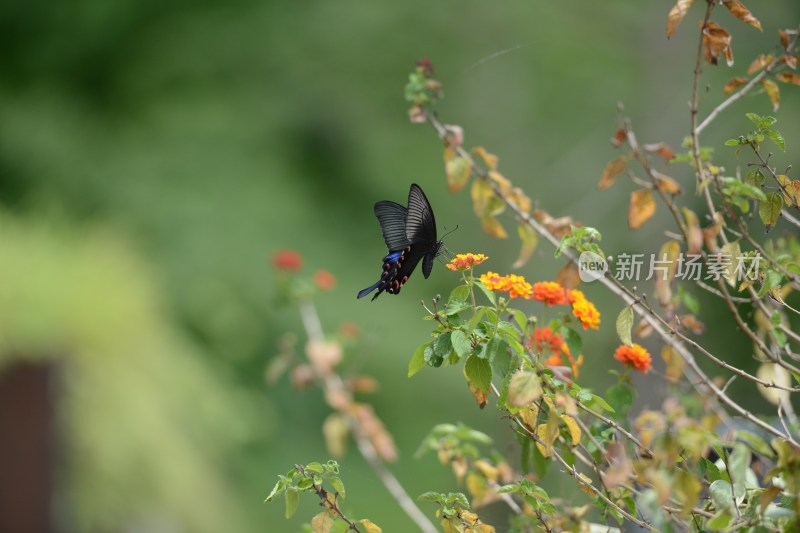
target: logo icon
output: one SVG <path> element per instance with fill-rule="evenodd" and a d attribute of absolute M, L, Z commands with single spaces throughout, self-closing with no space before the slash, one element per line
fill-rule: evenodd
<path fill-rule="evenodd" d="M 597 280 L 604 276 L 608 269 L 607 261 L 601 256 L 593 252 L 585 251 L 579 255 L 579 277 L 584 282 L 589 282 Z"/>

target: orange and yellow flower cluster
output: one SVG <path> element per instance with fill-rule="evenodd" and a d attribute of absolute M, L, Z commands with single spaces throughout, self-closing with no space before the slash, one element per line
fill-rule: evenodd
<path fill-rule="evenodd" d="M 641 372 L 646 373 L 651 369 L 652 358 L 648 351 L 643 347 L 633 342 L 632 346 L 622 345 L 615 351 L 614 358 L 623 363 L 630 366 L 636 370 Z"/>
<path fill-rule="evenodd" d="M 458 254 L 446 265 L 448 269 L 455 271 L 462 271 L 470 269 L 474 266 L 478 265 L 489 258 L 483 254 L 476 254 L 468 253 L 466 254 Z"/>
<path fill-rule="evenodd" d="M 568 299 L 571 306 L 573 314 L 581 323 L 584 329 L 592 328 L 596 330 L 599 329 L 600 318 L 600 314 L 594 304 L 586 299 L 583 293 L 578 290 L 571 290 L 568 295 Z"/>
<path fill-rule="evenodd" d="M 524 277 L 513 274 L 502 276 L 491 271 L 480 276 L 480 280 L 489 290 L 500 292 L 509 292 L 510 298 L 529 298 L 532 293 L 532 286 L 526 281 Z"/>
<path fill-rule="evenodd" d="M 538 282 L 533 285 L 533 299 L 543 302 L 550 306 L 561 305 L 567 303 L 566 290 L 557 282 L 546 282 Z"/>
<path fill-rule="evenodd" d="M 555 333 L 548 327 L 542 327 L 535 330 L 534 335 L 529 339 L 528 347 L 541 354 L 547 357 L 543 363 L 548 366 L 564 366 L 563 355 L 567 357 L 571 368 L 575 377 L 578 378 L 578 368 L 583 364 L 583 355 L 580 355 L 576 361 L 573 357 L 568 347 L 560 334 Z"/>

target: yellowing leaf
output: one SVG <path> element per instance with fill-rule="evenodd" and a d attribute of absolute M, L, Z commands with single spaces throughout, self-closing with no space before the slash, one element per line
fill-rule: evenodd
<path fill-rule="evenodd" d="M 494 197 L 494 193 L 490 186 L 482 179 L 477 179 L 473 181 L 471 192 L 471 197 L 473 204 L 474 213 L 479 217 L 483 216 L 489 203 L 490 199 Z"/>
<path fill-rule="evenodd" d="M 481 473 L 487 479 L 492 482 L 496 482 L 498 479 L 498 469 L 485 460 L 482 459 L 475 461 L 474 465 Z"/>
<path fill-rule="evenodd" d="M 622 343 L 628 346 L 632 346 L 631 332 L 634 319 L 634 312 L 631 306 L 625 306 L 618 315 L 616 321 L 616 331 Z"/>
<path fill-rule="evenodd" d="M 671 285 L 677 269 L 680 252 L 680 245 L 677 241 L 671 240 L 663 244 L 659 251 L 657 258 L 658 263 L 654 263 L 655 288 L 657 297 L 660 304 L 665 307 L 669 307 L 672 296 Z"/>
<path fill-rule="evenodd" d="M 789 84 L 800 85 L 800 75 L 795 73 L 787 72 L 782 72 L 777 74 L 776 74 L 775 78 L 779 81 Z"/>
<path fill-rule="evenodd" d="M 482 159 L 486 165 L 488 169 L 492 170 L 496 170 L 498 163 L 498 158 L 496 155 L 488 153 L 483 147 L 478 146 L 472 149 L 472 153 Z"/>
<path fill-rule="evenodd" d="M 682 377 L 685 364 L 685 360 L 669 345 L 665 345 L 661 351 L 661 355 L 666 364 L 666 377 L 671 383 L 675 383 Z"/>
<path fill-rule="evenodd" d="M 671 38 L 675 30 L 682 20 L 694 2 L 694 0 L 678 0 L 674 7 L 669 11 L 667 22 L 667 37 Z"/>
<path fill-rule="evenodd" d="M 770 55 L 761 54 L 755 58 L 749 66 L 747 70 L 747 75 L 752 75 L 769 65 L 773 62 L 773 57 L 774 56 Z M 745 82 L 747 81 L 745 78 Z"/>
<path fill-rule="evenodd" d="M 447 183 L 449 191 L 454 193 L 462 190 L 468 182 L 471 174 L 471 166 L 469 160 L 460 156 L 451 148 L 447 147 L 444 151 L 444 155 Z"/>
<path fill-rule="evenodd" d="M 345 452 L 349 431 L 346 423 L 338 413 L 333 413 L 327 417 L 323 424 L 322 429 L 327 449 L 331 456 L 338 458 L 343 457 Z"/>
<path fill-rule="evenodd" d="M 626 156 L 619 156 L 607 164 L 601 175 L 598 185 L 598 190 L 603 191 L 611 187 L 615 182 L 618 176 L 626 169 L 628 160 Z"/>
<path fill-rule="evenodd" d="M 524 406 L 538 399 L 542 394 L 542 390 L 539 378 L 535 373 L 529 370 L 519 369 L 512 377 L 508 386 L 508 403 L 513 406 L 520 407 Z"/>
<path fill-rule="evenodd" d="M 561 418 L 565 424 L 569 432 L 571 441 L 573 447 L 576 446 L 580 443 L 581 433 L 581 428 L 573 417 L 568 415 L 562 415 Z"/>
<path fill-rule="evenodd" d="M 537 247 L 538 241 L 538 235 L 534 229 L 523 221 L 518 226 L 518 232 L 521 242 L 521 247 L 519 255 L 516 261 L 513 263 L 512 268 L 519 268 L 525 265 L 528 261 Z"/>
<path fill-rule="evenodd" d="M 691 210 L 683 206 L 682 211 L 684 217 L 688 235 L 687 250 L 687 254 L 698 254 L 702 250 L 703 238 L 703 233 L 700 227 L 699 220 L 696 214 Z"/>
<path fill-rule="evenodd" d="M 494 218 L 490 216 L 485 216 L 481 218 L 481 224 L 482 228 L 486 233 L 495 238 L 500 239 L 506 239 L 508 235 L 505 229 L 499 221 Z"/>
<path fill-rule="evenodd" d="M 780 91 L 778 86 L 773 80 L 765 78 L 766 79 L 761 80 L 762 87 L 763 87 L 773 106 L 773 110 L 776 111 L 780 108 Z"/>
<path fill-rule="evenodd" d="M 739 77 L 731 79 L 727 82 L 723 89 L 725 96 L 730 94 L 739 87 L 746 84 L 748 81 L 748 79 L 743 77 Z"/>
<path fill-rule="evenodd" d="M 750 11 L 738 0 L 724 0 L 724 4 L 733 15 L 740 20 L 762 31 L 762 27 L 760 21 L 754 17 Z"/>
<path fill-rule="evenodd" d="M 553 444 L 558 436 L 559 418 L 552 410 L 547 422 L 546 424 L 540 424 L 537 428 L 537 437 L 544 443 L 536 442 L 537 447 L 544 457 L 549 458 L 552 454 Z"/>
<path fill-rule="evenodd" d="M 733 66 L 733 55 L 730 47 L 731 37 L 728 31 L 723 28 L 713 21 L 709 21 L 703 29 L 702 34 L 702 39 L 706 61 L 710 64 L 717 65 L 719 56 L 724 55 L 729 66 Z"/>
<path fill-rule="evenodd" d="M 485 477 L 475 472 L 470 472 L 466 478 L 466 486 L 468 491 L 472 497 L 473 501 L 473 506 L 479 506 L 482 501 L 486 498 L 489 488 Z"/>
<path fill-rule="evenodd" d="M 362 526 L 365 533 L 382 533 L 382 529 L 378 526 L 368 519 L 363 519 L 356 522 Z"/>
<path fill-rule="evenodd" d="M 503 195 L 506 196 L 510 194 L 512 186 L 510 181 L 501 174 L 494 170 L 490 170 L 488 173 L 489 178 L 496 183 L 499 187 Z"/>
<path fill-rule="evenodd" d="M 538 413 L 539 411 L 537 405 L 533 403 L 530 403 L 520 409 L 519 414 L 523 421 L 528 427 L 532 429 L 537 427 L 538 417 Z"/>
<path fill-rule="evenodd" d="M 731 287 L 736 287 L 737 277 L 736 272 L 739 260 L 738 257 L 741 252 L 739 240 L 735 240 L 727 243 L 721 247 L 720 252 L 721 256 L 730 258 L 730 262 L 726 266 L 723 276 Z"/>
<path fill-rule="evenodd" d="M 763 223 L 764 223 L 768 232 L 770 230 L 775 226 L 783 208 L 783 198 L 781 193 L 773 192 L 766 195 L 767 199 L 759 204 L 759 215 Z"/>
<path fill-rule="evenodd" d="M 518 187 L 513 187 L 507 197 L 511 201 L 517 205 L 522 212 L 529 213 L 532 205 L 531 199 Z"/>
<path fill-rule="evenodd" d="M 477 386 L 470 381 L 467 382 L 470 391 L 476 400 L 480 409 L 483 409 L 487 403 L 488 399 L 488 393 Z"/>
<path fill-rule="evenodd" d="M 630 200 L 629 215 L 628 217 L 629 227 L 634 230 L 640 227 L 655 214 L 656 208 L 656 204 L 650 189 L 640 189 L 631 193 Z"/>
<path fill-rule="evenodd" d="M 322 511 L 313 517 L 311 521 L 311 528 L 314 533 L 329 533 L 332 529 L 332 521 L 328 511 Z"/>
<path fill-rule="evenodd" d="M 657 171 L 653 171 L 654 176 L 656 180 L 656 187 L 660 190 L 669 194 L 680 194 L 682 191 L 682 189 L 678 182 L 672 178 Z"/>

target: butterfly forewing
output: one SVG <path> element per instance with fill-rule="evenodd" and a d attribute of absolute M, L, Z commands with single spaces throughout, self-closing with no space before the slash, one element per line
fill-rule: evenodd
<path fill-rule="evenodd" d="M 406 234 L 408 241 L 412 244 L 420 244 L 424 248 L 423 252 L 428 252 L 428 247 L 432 247 L 436 241 L 436 228 L 435 219 L 430 205 L 424 193 L 418 185 L 412 184 L 409 192 L 408 209 L 405 225 Z"/>
<path fill-rule="evenodd" d="M 384 240 L 389 251 L 395 251 L 406 247 L 407 241 L 405 223 L 407 213 L 407 209 L 401 205 L 391 201 L 380 201 L 375 204 L 374 209 L 375 214 L 379 221 L 383 235 Z"/>

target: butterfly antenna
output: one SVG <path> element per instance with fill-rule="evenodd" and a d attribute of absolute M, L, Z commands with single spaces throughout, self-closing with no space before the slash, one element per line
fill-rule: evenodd
<path fill-rule="evenodd" d="M 442 234 L 442 239 L 448 235 L 452 233 L 458 229 L 459 227 L 457 224 L 456 227 L 449 231 L 450 232 L 446 231 L 447 232 L 443 235 Z M 444 229 L 446 230 L 446 228 Z"/>

